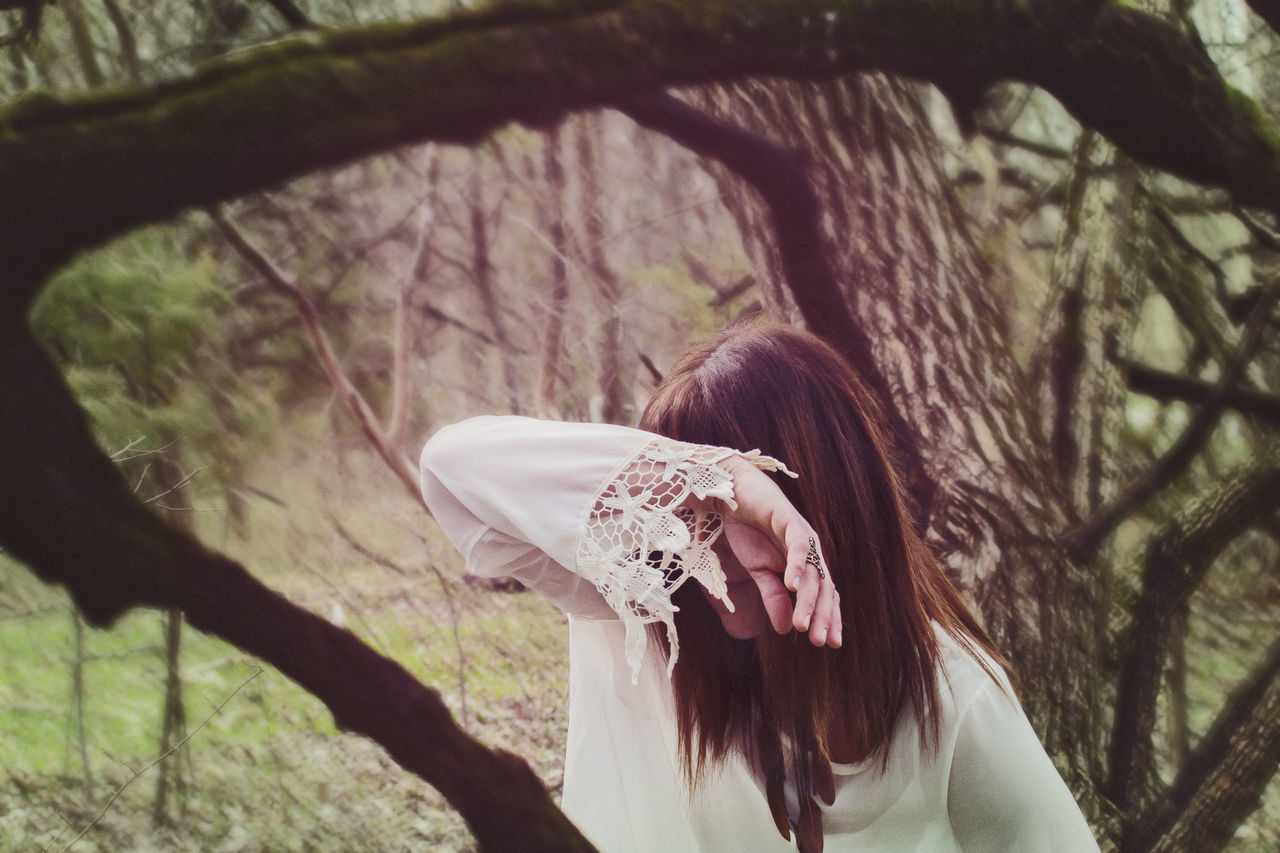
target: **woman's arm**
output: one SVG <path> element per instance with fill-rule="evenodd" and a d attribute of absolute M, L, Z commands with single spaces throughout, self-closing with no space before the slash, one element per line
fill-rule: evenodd
<path fill-rule="evenodd" d="M 637 667 L 645 644 L 643 624 L 658 620 L 672 627 L 670 591 L 692 577 L 716 597 L 724 593 L 724 577 L 711 546 L 721 529 L 718 508 L 732 524 L 752 525 L 777 549 L 771 558 L 756 556 L 758 579 L 775 629 L 808 628 L 834 646 L 839 640 L 838 612 L 830 603 L 835 593 L 805 560 L 812 530 L 759 467 L 774 468 L 777 463 L 755 454 L 676 442 L 637 430 L 612 425 L 563 423 L 512 417 L 478 417 L 443 429 L 424 448 L 421 465 L 423 495 L 439 524 L 467 559 L 470 571 L 485 576 L 510 575 L 538 589 L 567 611 L 594 616 L 615 614 L 627 623 L 629 661 Z M 794 608 L 788 589 L 796 592 Z"/>

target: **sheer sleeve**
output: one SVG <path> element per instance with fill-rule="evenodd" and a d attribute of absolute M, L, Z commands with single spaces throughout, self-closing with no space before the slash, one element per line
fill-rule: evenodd
<path fill-rule="evenodd" d="M 968 853 L 1096 853 L 1098 846 L 1078 806 L 1015 700 L 991 679 L 987 679 L 963 713 L 951 765 L 948 799 L 948 814 L 960 848 Z"/>
<path fill-rule="evenodd" d="M 718 598 L 725 592 L 724 575 L 711 548 L 721 529 L 717 513 L 688 507 L 688 498 L 717 498 L 734 506 L 732 477 L 715 463 L 738 454 L 765 470 L 784 470 L 778 461 L 757 454 L 677 442 L 638 430 L 613 425 L 550 422 L 526 418 L 489 416 L 471 419 L 442 429 L 425 446 L 420 463 L 423 495 L 435 519 L 467 560 L 469 571 L 482 576 L 511 576 L 540 591 L 564 610 L 582 616 L 622 618 L 626 629 L 626 657 L 635 677 L 646 649 L 646 623 L 665 623 L 675 662 L 678 651 L 670 593 L 692 577 Z"/>

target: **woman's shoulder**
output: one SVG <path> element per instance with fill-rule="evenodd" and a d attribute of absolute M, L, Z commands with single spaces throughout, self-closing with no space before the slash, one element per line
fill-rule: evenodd
<path fill-rule="evenodd" d="M 956 636 L 935 624 L 938 641 L 938 680 L 939 718 L 944 730 L 949 724 L 957 725 L 965 713 L 980 695 L 1003 696 L 1013 710 L 1019 708 L 1013 688 L 1004 669 L 977 641 L 965 636 Z"/>

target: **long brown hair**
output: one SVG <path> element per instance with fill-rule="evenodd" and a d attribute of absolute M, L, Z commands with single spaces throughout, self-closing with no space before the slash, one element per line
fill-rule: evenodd
<path fill-rule="evenodd" d="M 938 650 L 935 622 L 987 667 L 978 649 L 1000 662 L 999 654 L 913 528 L 873 398 L 861 379 L 837 352 L 810 333 L 786 325 L 756 325 L 725 329 L 689 351 L 662 382 L 641 417 L 641 428 L 682 441 L 760 451 L 779 459 L 799 475 L 798 479 L 775 477 L 783 492 L 815 527 L 840 598 L 844 633 L 841 649 L 815 648 L 804 634 L 767 632 L 750 641 L 730 638 L 701 594 L 689 583 L 676 592 L 680 653 L 673 677 L 680 742 L 690 783 L 732 750 L 740 750 L 766 770 L 784 761 L 786 775 L 801 792 L 821 790 L 831 762 L 831 733 L 838 731 L 857 759 L 885 759 L 896 720 L 909 707 L 915 710 L 922 743 L 937 746 Z M 761 750 L 781 750 L 785 755 L 760 755 Z"/>

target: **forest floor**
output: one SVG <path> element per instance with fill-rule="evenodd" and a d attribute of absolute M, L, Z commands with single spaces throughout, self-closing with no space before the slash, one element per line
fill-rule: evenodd
<path fill-rule="evenodd" d="M 274 670 L 220 641 L 190 629 L 183 631 L 181 665 L 187 740 L 172 753 L 178 760 L 158 763 L 166 668 L 160 614 L 133 612 L 108 630 L 78 629 L 67 596 L 0 555 L 0 853 L 35 851 L 209 851 L 471 851 L 475 844 L 461 819 L 432 787 L 399 768 L 370 740 L 336 731 L 325 707 Z M 207 543 L 242 561 L 256 576 L 294 601 L 348 628 L 439 692 L 461 723 L 485 742 L 523 755 L 558 798 L 567 718 L 567 632 L 562 615 L 533 592 L 500 592 L 466 581 L 460 559 L 418 505 L 378 463 L 361 452 L 317 454 L 301 446 L 260 463 L 233 499 L 210 487 L 189 498 L 194 525 Z M 1263 806 L 1229 848 L 1233 853 L 1273 852 L 1280 793 L 1273 784 Z M 168 785 L 165 808 L 156 814 L 157 787 L 163 775 Z M 227 504 L 241 504 L 241 521 L 233 522 Z"/>
<path fill-rule="evenodd" d="M 84 628 L 77 652 L 76 627 L 67 596 L 0 558 L 0 851 L 321 851 L 472 850 L 475 846 L 461 819 L 430 786 L 396 765 L 365 738 L 337 732 L 325 706 L 272 669 L 216 639 L 187 628 L 183 633 L 181 662 L 187 739 L 164 767 L 157 765 L 165 681 L 164 636 L 159 613 L 133 612 L 107 631 Z M 462 563 L 418 506 L 370 461 L 355 453 L 338 463 L 319 465 L 297 459 L 256 470 L 241 536 L 229 532 L 218 492 L 191 498 L 203 539 L 236 557 L 272 588 L 353 631 L 438 690 L 461 722 L 485 742 L 524 755 L 558 797 L 567 714 L 567 633 L 562 616 L 533 592 L 498 592 L 464 581 Z M 155 815 L 156 790 L 163 772 L 169 785 L 164 814 Z M 77 657 L 82 675 L 78 699 L 74 675 Z"/>

